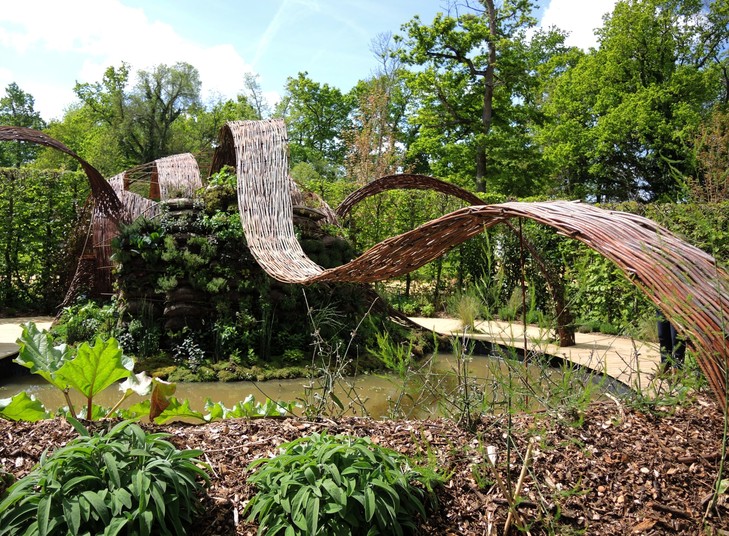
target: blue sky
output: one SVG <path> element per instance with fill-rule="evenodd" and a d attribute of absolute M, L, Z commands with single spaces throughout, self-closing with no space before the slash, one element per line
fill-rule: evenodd
<path fill-rule="evenodd" d="M 192 64 L 200 71 L 204 99 L 216 95 L 232 98 L 241 91 L 245 72 L 257 73 L 264 93 L 271 103 L 279 98 L 287 78 L 305 70 L 313 80 L 349 91 L 359 79 L 366 78 L 377 66 L 370 49 L 371 42 L 378 34 L 386 32 L 398 33 L 402 24 L 419 15 L 424 22 L 430 22 L 436 13 L 448 10 L 449 0 L 32 0 L 18 2 L 4 1 L 0 13 L 0 95 L 11 81 L 35 97 L 35 107 L 46 120 L 60 117 L 65 107 L 75 101 L 73 89 L 75 82 L 99 82 L 105 69 L 125 61 L 135 70 L 182 61 Z M 595 44 L 593 30 L 601 24 L 602 15 L 611 10 L 616 0 L 542 0 L 539 15 L 544 26 L 556 26 L 571 33 L 569 43 L 586 48 Z"/>

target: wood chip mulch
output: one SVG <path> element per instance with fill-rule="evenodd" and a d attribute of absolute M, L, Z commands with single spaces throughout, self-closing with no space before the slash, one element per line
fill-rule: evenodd
<path fill-rule="evenodd" d="M 519 515 L 531 534 L 659 535 L 673 534 L 729 536 L 729 502 L 724 494 L 714 503 L 712 492 L 720 466 L 724 425 L 722 410 L 708 398 L 700 397 L 690 405 L 666 409 L 665 414 L 644 413 L 613 402 L 591 404 L 579 425 L 543 413 L 513 416 L 510 424 L 506 416 L 485 416 L 472 431 L 466 431 L 447 420 L 415 421 L 378 421 L 354 417 L 331 420 L 266 419 L 228 420 L 205 425 L 174 424 L 147 428 L 168 432 L 177 447 L 201 449 L 210 467 L 212 483 L 205 501 L 205 513 L 190 533 L 200 535 L 255 535 L 257 528 L 241 515 L 254 490 L 246 484 L 248 463 L 260 457 L 276 455 L 278 445 L 315 431 L 371 437 L 374 442 L 414 457 L 422 464 L 434 463 L 450 477 L 438 491 L 438 507 L 420 527 L 423 535 L 502 535 L 510 507 L 488 462 L 487 446 L 495 446 L 499 479 L 515 487 L 528 446 L 532 442 L 532 455 L 519 497 Z M 29 472 L 44 450 L 60 446 L 76 435 L 72 427 L 61 419 L 32 424 L 0 421 L 0 469 L 20 477 Z M 511 534 L 522 534 L 514 528 Z"/>

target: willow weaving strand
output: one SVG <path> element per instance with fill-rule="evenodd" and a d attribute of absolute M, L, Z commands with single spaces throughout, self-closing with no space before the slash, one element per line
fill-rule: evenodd
<path fill-rule="evenodd" d="M 650 220 L 634 214 L 603 210 L 589 205 L 562 201 L 535 203 L 514 202 L 466 207 L 431 221 L 414 230 L 388 239 L 374 246 L 353 261 L 333 269 L 324 270 L 306 256 L 295 237 L 289 191 L 285 125 L 281 120 L 229 122 L 227 139 L 235 145 L 239 209 L 249 248 L 261 267 L 272 277 L 282 282 L 308 284 L 316 282 L 373 282 L 402 275 L 420 267 L 495 224 L 513 218 L 528 218 L 556 229 L 559 233 L 582 242 L 615 263 L 677 327 L 679 331 L 694 343 L 698 361 L 717 397 L 723 401 L 726 394 L 725 373 L 729 359 L 726 326 L 729 313 L 729 276 L 710 255 L 682 240 Z"/>

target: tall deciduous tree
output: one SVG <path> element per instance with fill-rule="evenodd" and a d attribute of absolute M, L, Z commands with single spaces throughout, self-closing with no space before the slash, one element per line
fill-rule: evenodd
<path fill-rule="evenodd" d="M 695 151 L 698 164 L 698 173 L 696 177 L 688 177 L 686 181 L 691 201 L 702 203 L 716 203 L 729 201 L 729 112 L 717 108 L 706 123 L 703 124 L 695 141 Z"/>
<path fill-rule="evenodd" d="M 542 133 L 545 153 L 563 194 L 600 201 L 632 199 L 653 200 L 680 196 L 680 185 L 675 175 L 695 175 L 695 162 L 691 146 L 695 130 L 712 105 L 726 98 L 726 47 L 729 37 L 729 9 L 727 0 L 717 0 L 707 3 L 700 0 L 620 0 L 598 34 L 599 46 L 575 61 L 550 90 L 546 110 L 552 121 Z"/>
<path fill-rule="evenodd" d="M 196 105 L 191 108 L 173 124 L 173 133 L 171 145 L 172 153 L 191 152 L 195 154 L 208 153 L 212 151 L 218 141 L 220 130 L 228 121 L 241 120 L 256 120 L 261 118 L 256 106 L 244 94 L 240 94 L 234 99 L 224 99 L 220 97 L 211 98 L 205 105 Z"/>
<path fill-rule="evenodd" d="M 405 113 L 412 94 L 405 81 L 405 73 L 398 56 L 394 52 L 392 34 L 386 33 L 377 36 L 372 42 L 371 50 L 380 63 L 376 70 L 369 79 L 360 81 L 350 93 L 354 103 L 354 109 L 351 115 L 352 122 L 345 134 L 346 149 L 345 166 L 348 178 L 361 185 L 383 176 L 404 170 Z"/>
<path fill-rule="evenodd" d="M 239 96 L 239 100 L 243 99 L 251 105 L 255 111 L 258 119 L 264 119 L 270 115 L 270 107 L 264 95 L 258 79 L 259 75 L 249 72 L 244 75 L 243 93 Z"/>
<path fill-rule="evenodd" d="M 75 90 L 78 97 L 97 119 L 113 131 L 128 165 L 141 164 L 171 154 L 172 124 L 182 115 L 190 111 L 199 104 L 200 84 L 198 70 L 188 63 L 178 63 L 172 66 L 159 65 L 148 71 L 139 71 L 137 81 L 132 90 L 128 90 L 129 80 L 129 67 L 125 63 L 119 68 L 110 67 L 105 73 L 102 82 L 77 84 Z"/>
<path fill-rule="evenodd" d="M 46 125 L 39 113 L 34 110 L 35 101 L 33 96 L 23 91 L 14 81 L 6 87 L 4 97 L 0 98 L 0 125 L 7 125 L 27 127 L 39 130 L 43 129 Z M 36 156 L 39 149 L 37 145 L 21 142 L 7 143 L 0 144 L 0 167 L 19 167 L 32 161 Z"/>
<path fill-rule="evenodd" d="M 349 116 L 353 107 L 351 99 L 337 88 L 311 80 L 306 72 L 300 72 L 296 78 L 288 78 L 285 94 L 277 107 L 275 115 L 286 120 L 288 131 L 292 163 L 310 162 L 322 176 L 335 176 L 342 165 L 346 149 L 343 140 L 343 134 L 349 123 Z"/>
<path fill-rule="evenodd" d="M 417 16 L 402 27 L 406 35 L 400 38 L 405 46 L 401 57 L 405 63 L 424 68 L 413 73 L 412 85 L 420 103 L 414 119 L 419 128 L 415 149 L 426 154 L 436 175 L 453 177 L 463 182 L 470 180 L 477 191 L 498 190 L 520 195 L 531 193 L 538 185 L 540 177 L 536 147 L 530 141 L 531 123 L 539 118 L 536 109 L 536 78 L 539 63 L 562 49 L 564 36 L 553 29 L 529 39 L 526 33 L 537 23 L 531 14 L 535 6 L 531 0 L 504 0 L 499 4 L 493 0 L 479 0 L 452 7 L 452 15 L 438 14 L 430 25 L 424 25 Z"/>

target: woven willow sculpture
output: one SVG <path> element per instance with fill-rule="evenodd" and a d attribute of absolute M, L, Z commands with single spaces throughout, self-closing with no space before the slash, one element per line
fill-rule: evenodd
<path fill-rule="evenodd" d="M 698 362 L 718 400 L 725 406 L 727 391 L 726 379 L 729 363 L 729 343 L 727 336 L 729 317 L 729 276 L 710 255 L 688 244 L 652 221 L 629 213 L 602 210 L 589 205 L 561 201 L 538 203 L 513 202 L 495 205 L 474 205 L 433 220 L 414 230 L 383 241 L 349 263 L 326 271 L 305 255 L 294 233 L 292 196 L 302 196 L 289 177 L 286 130 L 282 120 L 230 122 L 223 130 L 219 147 L 214 156 L 211 173 L 227 164 L 236 166 L 239 210 L 249 248 L 261 267 L 272 277 L 282 282 L 308 284 L 316 282 L 372 282 L 396 277 L 417 269 L 489 227 L 513 218 L 528 218 L 556 229 L 559 233 L 582 242 L 615 263 L 677 327 L 693 343 Z M 83 277 L 95 278 L 110 289 L 109 243 L 119 230 L 117 225 L 153 208 L 128 192 L 116 194 L 124 190 L 124 176 L 112 179 L 113 187 L 90 165 L 61 143 L 39 132 L 18 127 L 0 127 L 0 141 L 27 141 L 55 148 L 78 160 L 88 176 L 94 201 L 93 236 L 95 268 L 80 261 L 72 287 Z M 343 215 L 356 203 L 369 196 L 388 189 L 405 187 L 432 188 L 478 203 L 467 195 L 415 175 L 385 177 L 352 194 L 337 211 Z M 174 174 L 179 161 L 156 167 L 158 185 L 160 173 Z M 326 206 L 327 219 L 336 219 Z"/>
<path fill-rule="evenodd" d="M 603 210 L 589 205 L 564 201 L 533 203 L 515 202 L 467 207 L 431 221 L 412 231 L 388 239 L 376 245 L 351 262 L 333 269 L 324 270 L 307 257 L 295 237 L 289 188 L 286 129 L 282 120 L 228 122 L 220 151 L 234 151 L 238 178 L 239 211 L 250 250 L 263 269 L 272 277 L 282 282 L 308 284 L 316 282 L 373 282 L 399 276 L 421 267 L 489 227 L 512 218 L 527 218 L 554 228 L 561 234 L 582 242 L 615 263 L 638 288 L 660 309 L 693 344 L 699 364 L 719 401 L 726 401 L 727 388 L 725 380 L 729 363 L 729 276 L 710 255 L 687 243 L 649 219 L 629 213 Z M 231 162 L 229 154 L 219 156 L 216 162 Z M 371 188 L 371 193 L 387 188 L 386 183 Z"/>

